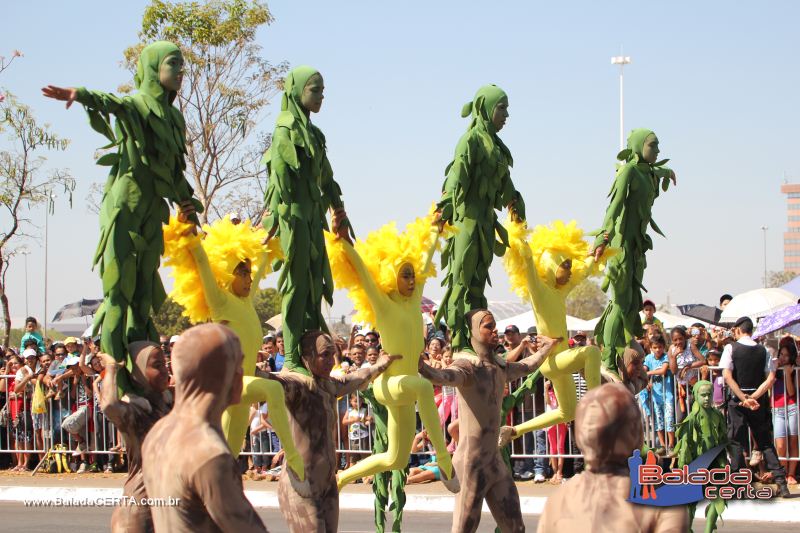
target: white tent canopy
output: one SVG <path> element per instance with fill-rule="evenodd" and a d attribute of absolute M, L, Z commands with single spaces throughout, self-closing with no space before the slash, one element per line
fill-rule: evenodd
<path fill-rule="evenodd" d="M 518 327 L 521 332 L 525 332 L 530 327 L 536 326 L 536 320 L 532 310 L 497 322 L 497 328 L 500 333 L 509 325 L 514 325 Z M 567 315 L 567 327 L 568 331 L 591 331 L 594 327 L 588 322 L 578 318 Z"/>

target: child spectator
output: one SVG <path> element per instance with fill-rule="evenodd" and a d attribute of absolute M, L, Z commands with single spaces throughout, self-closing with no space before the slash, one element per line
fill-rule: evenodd
<path fill-rule="evenodd" d="M 563 481 L 563 472 L 565 448 L 566 437 L 568 432 L 566 423 L 559 423 L 551 426 L 547 430 L 547 436 L 551 454 L 559 456 L 550 458 L 551 467 L 555 473 L 551 479 L 551 483 L 560 485 Z M 547 401 L 546 411 L 558 409 L 558 403 L 552 386 L 549 380 L 545 380 L 544 384 Z"/>
<path fill-rule="evenodd" d="M 720 369 L 715 367 L 719 367 L 721 356 L 721 352 L 715 349 L 710 349 L 706 355 L 707 365 L 700 369 L 702 379 L 712 382 L 713 386 L 713 394 L 712 399 L 714 406 L 724 412 L 724 405 L 725 401 L 724 394 L 724 378 Z"/>
<path fill-rule="evenodd" d="M 773 387 L 773 410 L 772 408 L 775 445 L 778 456 L 791 457 L 798 457 L 798 428 L 797 387 L 796 376 L 792 363 L 797 357 L 797 349 L 793 340 L 789 337 L 789 342 L 782 341 L 780 345 L 776 375 Z M 788 485 L 797 485 L 796 475 L 797 461 L 781 461 L 787 475 L 786 480 Z"/>
<path fill-rule="evenodd" d="M 439 468 L 436 459 L 436 455 L 430 455 L 428 459 L 423 459 L 419 467 L 411 467 L 409 471 L 406 483 L 411 484 L 426 483 L 432 481 L 437 481 L 441 479 Z M 412 444 L 412 453 L 425 451 L 427 440 L 427 431 L 423 430 L 416 435 Z"/>
<path fill-rule="evenodd" d="M 694 342 L 689 342 L 687 329 L 682 326 L 677 326 L 671 330 L 672 345 L 669 350 L 668 356 L 670 369 L 677 380 L 676 396 L 678 400 L 678 406 L 675 414 L 676 422 L 680 422 L 687 416 L 689 407 L 687 401 L 689 391 L 699 378 L 699 368 L 706 364 L 705 359 Z M 696 341 L 697 337 L 692 331 L 692 339 Z"/>
<path fill-rule="evenodd" d="M 671 449 L 674 445 L 674 379 L 669 367 L 669 362 L 665 355 L 666 343 L 664 338 L 660 335 L 656 335 L 650 340 L 651 351 L 645 358 L 644 362 L 650 382 L 648 387 L 652 401 L 654 420 L 660 447 L 654 452 L 658 455 L 664 454 L 667 446 Z M 665 430 L 667 435 L 665 440 Z"/>
<path fill-rule="evenodd" d="M 32 339 L 36 341 L 37 345 L 37 349 L 41 355 L 46 352 L 46 348 L 37 319 L 34 317 L 27 317 L 25 324 L 25 332 L 20 343 L 20 353 L 26 349 L 26 341 Z"/>
<path fill-rule="evenodd" d="M 344 419 L 343 424 L 348 427 L 349 449 L 353 451 L 370 451 L 371 447 L 369 443 L 369 431 L 368 427 L 371 422 L 371 417 L 368 415 L 366 405 L 360 404 L 357 394 L 354 393 L 349 396 L 349 408 Z M 360 454 L 347 453 L 347 468 L 351 467 L 361 459 Z"/>

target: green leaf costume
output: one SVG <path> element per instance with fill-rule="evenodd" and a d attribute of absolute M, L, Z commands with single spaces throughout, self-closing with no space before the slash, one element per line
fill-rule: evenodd
<path fill-rule="evenodd" d="M 197 211 L 202 211 L 202 205 L 192 198 L 193 190 L 184 176 L 185 162 L 185 123 L 181 112 L 171 104 L 178 94 L 164 90 L 159 81 L 161 63 L 170 56 L 181 53 L 177 45 L 160 40 L 144 48 L 139 59 L 135 81 L 137 94 L 121 98 L 110 94 L 78 88 L 76 100 L 85 106 L 93 129 L 105 136 L 110 141 L 103 149 L 116 148 L 116 152 L 105 154 L 96 163 L 111 167 L 104 191 L 100 213 L 101 235 L 93 263 L 98 265 L 103 287 L 104 301 L 94 321 L 95 328 L 101 327 L 101 349 L 119 361 L 126 361 L 126 346 L 131 342 L 145 340 L 158 341 L 158 333 L 150 316 L 159 310 L 166 296 L 158 270 L 163 247 L 162 224 L 169 222 L 169 204 L 192 200 Z M 126 390 L 131 387 L 126 373 L 120 373 L 120 386 Z M 110 122 L 111 114 L 116 118 L 113 129 Z"/>
<path fill-rule="evenodd" d="M 663 166 L 667 159 L 651 164 L 644 161 L 642 151 L 646 140 L 653 132 L 647 129 L 634 129 L 628 137 L 628 147 L 619 153 L 617 159 L 624 162 L 617 171 L 615 181 L 609 194 L 610 202 L 602 227 L 592 234 L 597 235 L 594 248 L 604 243 L 604 233 L 608 234 L 608 245 L 620 249 L 620 253 L 608 261 L 602 291 L 612 288 L 612 296 L 595 329 L 595 336 L 602 349 L 603 365 L 610 370 L 617 372 L 617 358 L 632 339 L 644 335 L 639 314 L 642 306 L 643 277 L 646 266 L 646 252 L 653 247 L 651 238 L 647 233 L 648 225 L 659 234 L 664 235 L 652 218 L 652 206 L 659 193 L 659 187 L 665 191 L 669 186 L 671 171 Z"/>
<path fill-rule="evenodd" d="M 488 307 L 484 292 L 487 281 L 491 284 L 489 270 L 494 255 L 502 256 L 508 246 L 507 232 L 498 221 L 496 211 L 513 204 L 513 209 L 521 219 L 525 218 L 524 200 L 514 187 L 510 175 L 510 168 L 513 164 L 511 153 L 499 137 L 491 120 L 496 106 L 507 94 L 496 85 L 487 85 L 478 90 L 473 100 L 462 107 L 462 117 L 472 117 L 468 130 L 459 140 L 453 161 L 447 166 L 442 198 L 437 205 L 443 221 L 451 223 L 458 230 L 448 240 L 442 254 L 442 270 L 447 269 L 442 285 L 447 288 L 435 320 L 443 316 L 452 332 L 453 351 L 471 350 L 469 328 L 463 316 L 472 309 Z"/>
<path fill-rule="evenodd" d="M 278 282 L 278 289 L 282 296 L 282 315 L 287 369 L 309 375 L 300 360 L 300 338 L 304 332 L 312 330 L 328 331 L 321 310 L 323 297 L 330 305 L 334 288 L 323 233 L 328 227 L 325 213 L 330 209 L 342 208 L 341 189 L 334 179 L 332 169 L 326 154 L 325 138 L 321 131 L 311 123 L 301 102 L 302 93 L 310 78 L 319 72 L 309 66 L 298 66 L 286 76 L 281 106 L 271 144 L 262 161 L 268 167 L 269 179 L 265 200 L 266 213 L 263 224 L 268 231 L 275 230 L 286 258 Z M 350 232 L 349 222 L 345 220 Z"/>
<path fill-rule="evenodd" d="M 387 507 L 389 511 L 393 511 L 393 521 L 392 532 L 400 532 L 402 527 L 403 511 L 406 499 L 405 487 L 408 473 L 408 466 L 403 469 L 379 472 L 373 475 L 374 513 L 376 533 L 384 533 Z M 373 418 L 373 454 L 385 453 L 388 449 L 388 409 L 375 398 L 372 385 L 367 389 L 361 393 L 362 399 L 368 403 L 371 409 Z M 389 506 L 389 495 L 393 503 Z"/>
<path fill-rule="evenodd" d="M 679 469 L 688 464 L 704 453 L 719 445 L 725 445 L 729 442 L 725 417 L 720 411 L 713 407 L 703 408 L 698 400 L 698 393 L 703 386 L 711 389 L 713 385 L 710 381 L 700 380 L 693 386 L 693 396 L 695 400 L 690 413 L 685 420 L 675 425 L 676 445 L 674 451 L 676 455 Z M 716 522 L 726 507 L 725 499 L 718 497 L 714 500 L 710 501 L 706 509 L 706 523 L 705 532 L 710 533 L 716 530 Z M 727 461 L 724 450 L 707 468 L 725 468 Z M 688 505 L 689 513 L 689 525 L 693 522 L 697 503 Z"/>

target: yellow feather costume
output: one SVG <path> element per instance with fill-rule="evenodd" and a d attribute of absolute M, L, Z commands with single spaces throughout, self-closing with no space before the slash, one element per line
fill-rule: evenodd
<path fill-rule="evenodd" d="M 595 346 L 568 348 L 568 333 L 566 319 L 566 299 L 570 291 L 587 277 L 599 273 L 611 251 L 597 263 L 589 256 L 590 248 L 574 220 L 566 224 L 557 220 L 549 226 L 538 226 L 531 232 L 524 224 L 507 220 L 505 226 L 508 232 L 510 246 L 504 257 L 504 265 L 509 275 L 511 288 L 517 294 L 531 302 L 539 333 L 552 338 L 563 338 L 540 367 L 542 374 L 551 381 L 559 404 L 558 408 L 540 415 L 513 428 L 506 426 L 501 429 L 500 444 L 504 447 L 510 440 L 530 431 L 573 420 L 577 401 L 573 373 L 583 370 L 588 389 L 594 388 L 600 384 L 600 350 Z M 563 284 L 557 283 L 556 278 L 559 267 L 567 261 L 571 260 L 571 278 Z"/>
<path fill-rule="evenodd" d="M 248 220 L 236 225 L 226 218 L 204 226 L 205 238 L 191 234 L 192 226 L 171 217 L 170 222 L 164 229 L 166 265 L 172 266 L 175 283 L 171 296 L 185 308 L 184 314 L 194 323 L 211 320 L 228 325 L 239 337 L 243 353 L 244 387 L 240 403 L 229 407 L 222 416 L 223 430 L 234 458 L 239 455 L 247 429 L 250 403 L 268 401 L 271 422 L 285 450 L 287 463 L 302 481 L 305 477 L 303 463 L 296 450 L 288 424 L 283 388 L 278 382 L 255 377 L 256 361 L 262 338 L 262 327 L 253 302 L 259 283 L 268 272 L 270 262 L 280 257 L 277 241 L 273 239 L 267 249 L 261 244 L 267 233 L 262 229 L 253 229 Z M 235 268 L 244 261 L 257 266 L 252 281 L 252 288 L 248 296 L 238 296 L 231 291 Z"/>
<path fill-rule="evenodd" d="M 406 467 L 416 427 L 415 404 L 436 451 L 437 459 L 444 480 L 452 480 L 452 466 L 441 429 L 431 383 L 417 374 L 419 357 L 424 348 L 424 327 L 421 311 L 421 301 L 425 281 L 435 274 L 432 257 L 439 243 L 438 233 L 433 225 L 434 213 L 410 223 L 400 234 L 393 222 L 372 233 L 363 241 L 357 241 L 354 247 L 330 234 L 325 235 L 334 282 L 337 287 L 347 289 L 358 313 L 357 318 L 373 324 L 380 331 L 383 347 L 389 354 L 401 354 L 403 358 L 394 362 L 373 384 L 374 397 L 388 408 L 388 452 L 370 456 L 338 475 L 337 482 L 340 489 L 356 479 L 376 473 Z M 412 265 L 415 275 L 415 284 L 411 294 L 405 297 L 399 292 L 398 276 L 404 264 Z"/>

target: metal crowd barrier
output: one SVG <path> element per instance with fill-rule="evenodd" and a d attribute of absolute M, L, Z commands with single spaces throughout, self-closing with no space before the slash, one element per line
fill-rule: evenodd
<path fill-rule="evenodd" d="M 0 427 L 0 453 L 13 453 L 37 454 L 40 459 L 55 443 L 75 451 L 80 440 L 87 444 L 88 451 L 86 457 L 93 456 L 104 461 L 111 461 L 124 452 L 124 443 L 114 425 L 102 414 L 94 396 L 84 411 L 85 422 L 77 434 L 67 432 L 61 426 L 63 419 L 79 409 L 65 389 L 60 399 L 48 398 L 46 414 L 30 416 L 30 389 L 25 390 L 18 398 L 10 399 L 9 388 L 14 376 L 2 375 L 0 379 L 6 382 L 6 395 L 0 394 L 0 399 L 8 413 L 8 417 L 0 416 L 0 422 L 7 418 L 7 424 Z M 511 460 L 546 460 L 552 458 L 583 458 L 575 443 L 573 422 L 565 426 L 567 431 L 564 453 L 553 450 L 545 434 L 547 428 L 528 433 L 512 442 Z M 367 445 L 353 445 L 346 428 L 341 422 L 349 407 L 349 398 L 344 397 L 338 400 L 337 454 L 365 456 L 371 454 L 374 425 L 367 425 Z M 279 451 L 277 439 L 271 431 L 265 430 L 257 435 L 249 435 L 241 454 L 247 456 L 263 456 L 267 464 Z M 654 410 L 660 408 L 650 396 L 640 403 L 645 441 L 652 448 L 664 447 L 668 454 L 672 448 L 668 441 L 661 444 L 655 426 Z M 515 425 L 534 418 L 543 412 L 534 401 L 526 399 L 510 413 L 511 419 L 503 422 Z M 787 453 L 779 457 L 780 460 L 800 461 L 800 454 L 790 455 L 791 449 L 787 442 Z M 675 414 L 680 408 L 679 394 L 671 394 L 671 400 Z M 723 374 L 719 367 L 709 367 L 710 377 L 715 379 Z M 373 412 L 357 392 L 359 409 L 364 405 L 370 418 Z M 18 401 L 19 413 L 14 421 L 11 416 L 13 401 Z M 784 422 L 788 427 L 790 406 L 774 408 L 784 410 Z M 575 378 L 579 399 L 583 391 L 581 376 Z M 723 408 L 727 406 L 728 391 L 723 380 Z M 430 455 L 433 450 L 426 448 L 414 453 L 419 456 Z M 691 393 L 686 395 L 686 414 L 691 410 Z M 522 379 L 509 384 L 511 393 L 522 383 Z M 793 368 L 795 383 L 800 377 L 800 368 Z M 451 441 L 446 427 L 442 427 L 446 441 Z M 253 449 L 254 436 L 257 441 L 257 450 Z M 422 427 L 417 419 L 418 431 Z M 746 449 L 749 456 L 752 446 Z"/>

